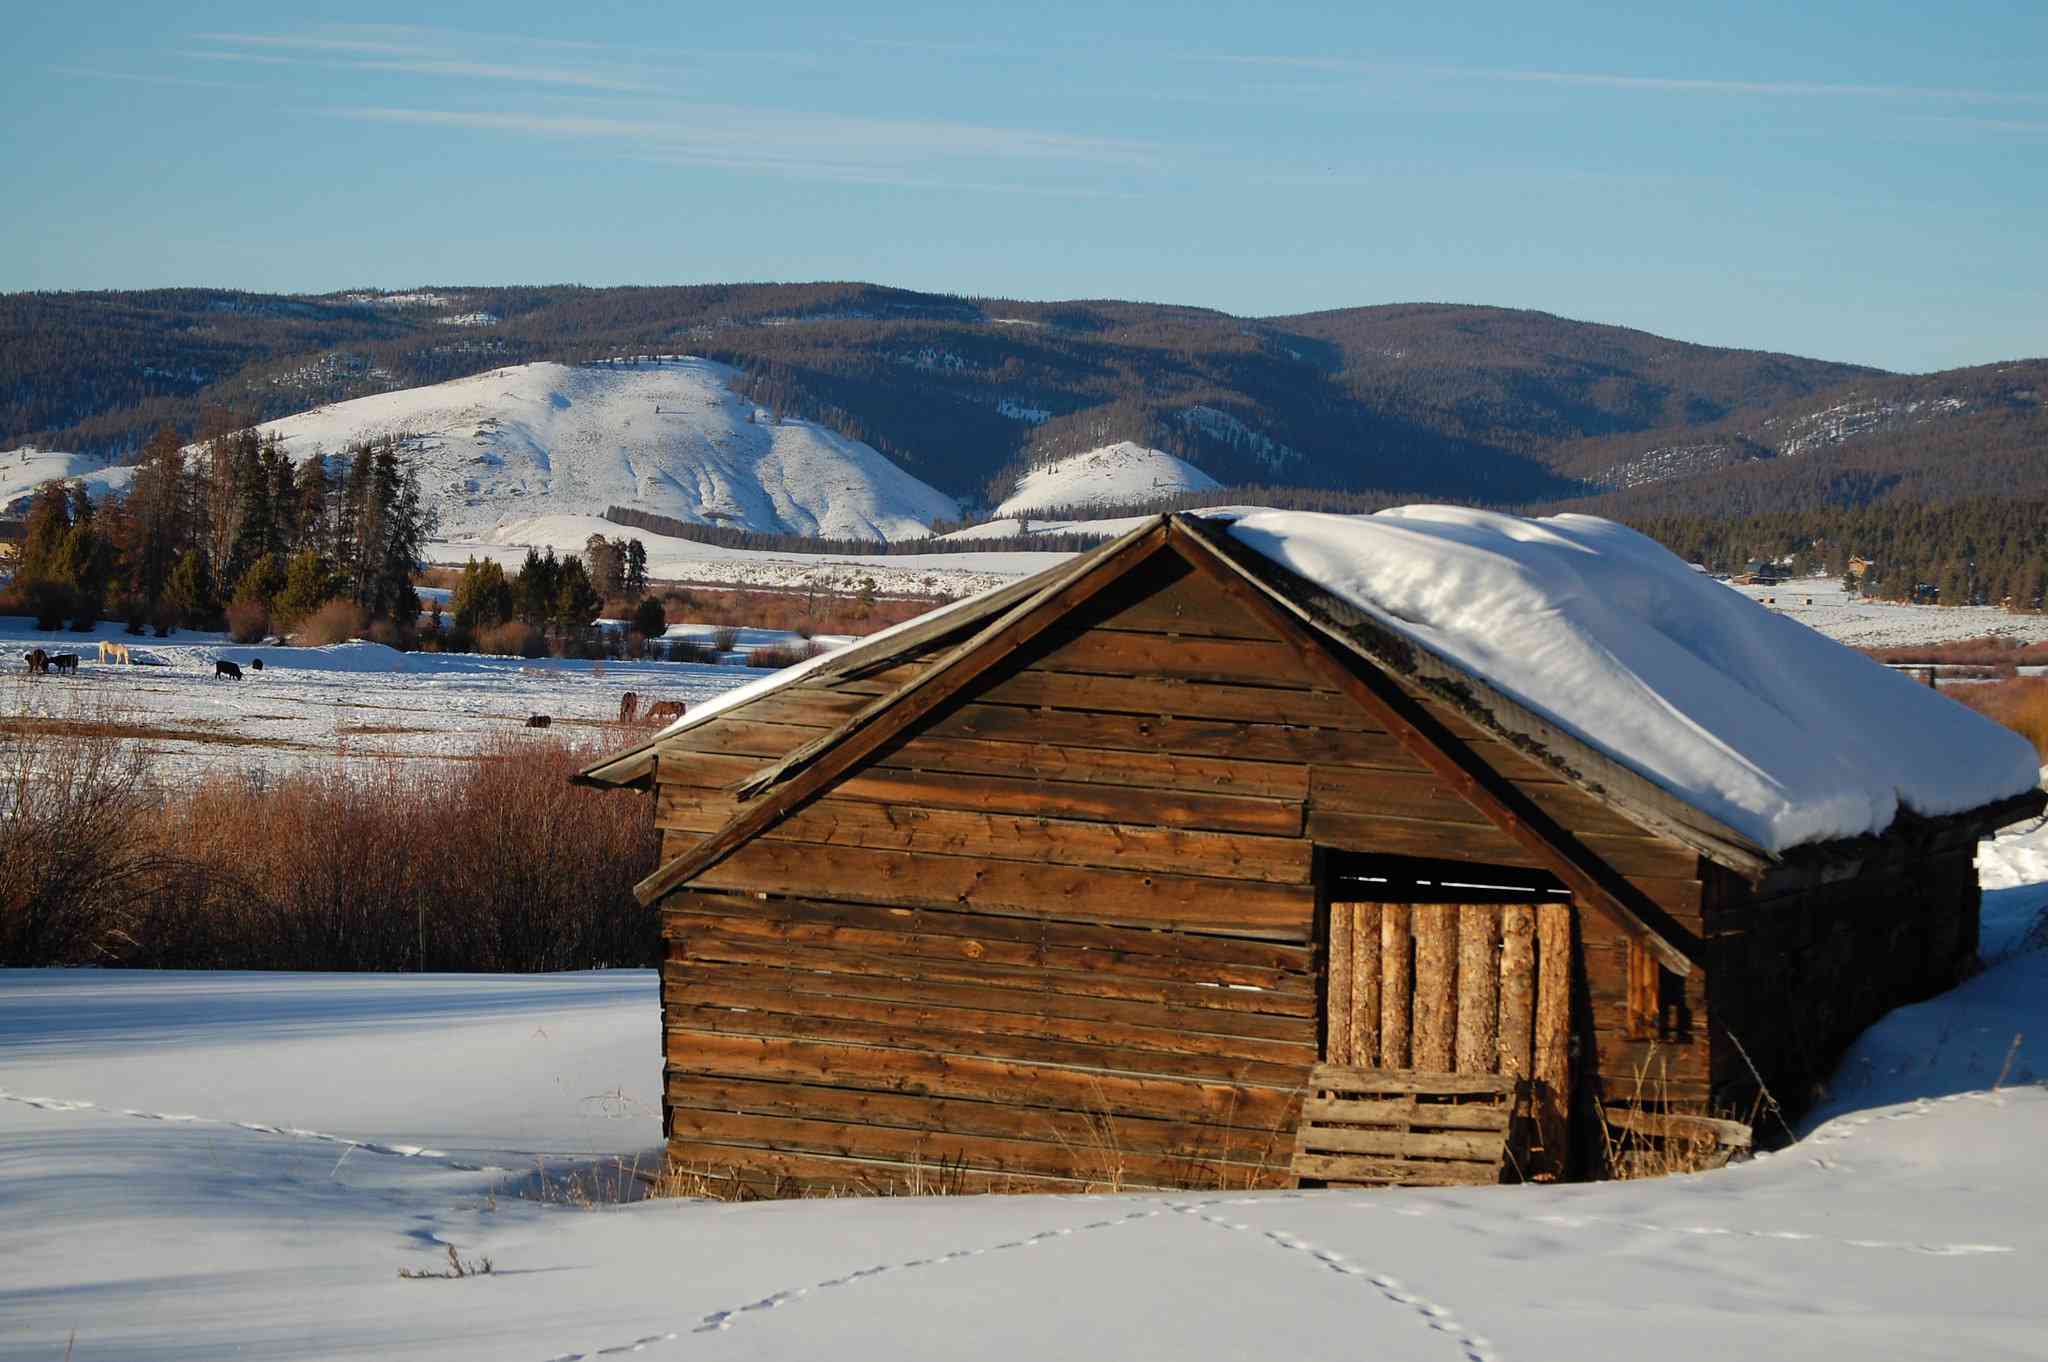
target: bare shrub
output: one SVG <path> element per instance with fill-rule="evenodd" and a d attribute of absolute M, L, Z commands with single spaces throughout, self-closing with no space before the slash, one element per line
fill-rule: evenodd
<path fill-rule="evenodd" d="M 702 664 L 716 664 L 720 659 L 720 653 L 710 644 L 698 639 L 681 638 L 668 642 L 668 661 Z"/>
<path fill-rule="evenodd" d="M 785 644 L 758 646 L 749 650 L 744 662 L 750 668 L 778 669 L 791 666 L 816 656 L 825 650 L 823 646 L 812 642 L 800 644 Z"/>
<path fill-rule="evenodd" d="M 651 800 L 572 787 L 568 777 L 602 753 L 597 748 L 522 732 L 488 743 L 475 760 L 444 764 L 389 762 L 327 765 L 273 780 L 253 776 L 213 779 L 154 816 L 151 831 L 160 846 L 177 846 L 204 874 L 189 874 L 148 903 L 143 963 L 181 967 L 386 970 L 539 971 L 651 964 L 657 959 L 657 924 L 631 893 L 657 862 Z"/>
<path fill-rule="evenodd" d="M 225 615 L 228 635 L 234 642 L 245 644 L 259 643 L 269 635 L 270 621 L 268 608 L 261 602 L 244 600 L 231 603 L 226 609 Z"/>
<path fill-rule="evenodd" d="M 362 612 L 351 602 L 336 599 L 328 602 L 302 620 L 293 635 L 293 641 L 303 646 L 323 646 L 347 642 L 359 636 L 364 624 Z"/>
<path fill-rule="evenodd" d="M 156 799 L 148 785 L 146 756 L 119 736 L 119 725 L 105 703 L 68 695 L 66 705 L 56 708 L 16 683 L 10 717 L 0 721 L 0 931 L 0 964 L 33 965 L 111 962 L 134 950 L 132 905 L 137 895 L 152 892 L 175 873 L 177 863 L 146 833 L 145 819 Z"/>
<path fill-rule="evenodd" d="M 526 622 L 515 620 L 495 625 L 480 631 L 477 636 L 477 647 L 480 653 L 532 659 L 547 656 L 546 640 L 541 631 Z"/>
<path fill-rule="evenodd" d="M 712 647 L 721 654 L 735 650 L 739 636 L 739 628 L 727 625 L 715 628 L 712 638 Z"/>

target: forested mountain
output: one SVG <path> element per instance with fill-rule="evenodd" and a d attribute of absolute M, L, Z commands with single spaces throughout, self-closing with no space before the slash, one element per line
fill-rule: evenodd
<path fill-rule="evenodd" d="M 2030 360 L 1915 376 L 1869 377 L 1699 429 L 1618 436 L 1563 446 L 1550 456 L 1559 471 L 1602 485 L 1605 491 L 1582 502 L 1585 508 L 1609 514 L 1711 513 L 1741 515 L 1810 507 L 1856 507 L 1885 501 L 1936 502 L 1983 496 L 2048 496 L 2048 361 Z"/>
<path fill-rule="evenodd" d="M 1195 308 L 1107 301 L 1031 303 L 925 294 L 861 284 L 769 284 L 662 288 L 443 288 L 303 297 L 204 290 L 0 295 L 0 444 L 132 455 L 165 423 L 188 436 L 538 358 L 576 362 L 637 353 L 693 353 L 736 365 L 748 396 L 870 443 L 919 478 L 969 501 L 996 502 L 1031 464 L 1125 440 L 1180 456 L 1220 481 L 1522 504 L 1688 485 L 1653 480 L 1707 469 L 1737 497 L 1852 495 L 1941 486 L 1915 451 L 1959 440 L 1976 461 L 2030 477 L 2048 461 L 2032 406 L 2013 381 L 1945 375 L 1919 380 L 1793 356 L 1707 347 L 1542 314 L 1481 307 L 1403 304 L 1253 320 Z M 1853 401 L 1910 402 L 1924 388 L 1930 401 L 1958 398 L 1920 423 L 1867 422 L 1837 445 L 1813 437 L 1819 412 Z M 1678 495 L 1700 510 L 1697 486 Z"/>

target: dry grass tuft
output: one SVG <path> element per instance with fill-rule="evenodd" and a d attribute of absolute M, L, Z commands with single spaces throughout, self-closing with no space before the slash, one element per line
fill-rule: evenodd
<path fill-rule="evenodd" d="M 493 1274 L 494 1269 L 492 1261 L 487 1255 L 470 1261 L 461 1259 L 453 1245 L 446 1245 L 446 1254 L 448 1266 L 441 1270 L 400 1268 L 397 1275 L 402 1279 L 413 1280 L 433 1279 L 452 1280 Z"/>
<path fill-rule="evenodd" d="M 1615 1180 L 1635 1180 L 1701 1172 L 1725 1166 L 1734 1155 L 1751 1148 L 1751 1131 L 1764 1106 L 1761 1095 L 1746 1119 L 1687 1111 L 1688 1104 L 1670 1101 L 1661 1068 L 1654 1083 L 1648 1077 L 1654 1054 L 1635 1072 L 1633 1090 L 1625 1101 L 1607 1103 L 1601 1124 L 1605 1176 Z"/>

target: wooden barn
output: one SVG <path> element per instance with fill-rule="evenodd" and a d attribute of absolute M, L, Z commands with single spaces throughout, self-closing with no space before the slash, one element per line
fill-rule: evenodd
<path fill-rule="evenodd" d="M 1237 540 L 1224 520 L 1157 517 L 1093 552 L 739 690 L 577 778 L 656 793 L 663 863 L 639 888 L 662 917 L 666 1137 L 676 1163 L 765 1183 L 1016 1190 L 1448 1183 L 1601 1175 L 1616 1151 L 1671 1138 L 1740 1141 L 1773 1100 L 1796 1107 L 1852 1037 L 1888 1009 L 1945 989 L 1973 964 L 1977 941 L 1976 840 L 2044 807 L 2031 785 L 1939 817 L 1901 810 L 1882 833 L 1773 850 L 1372 612 Z M 1961 707 L 1901 680 L 1911 703 Z"/>

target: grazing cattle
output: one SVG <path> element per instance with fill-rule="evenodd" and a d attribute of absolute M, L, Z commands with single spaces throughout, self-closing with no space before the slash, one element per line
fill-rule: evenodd
<path fill-rule="evenodd" d="M 628 691 L 622 695 L 619 709 L 618 722 L 624 724 L 634 722 L 638 716 L 639 697 L 637 693 Z"/>
<path fill-rule="evenodd" d="M 551 723 L 550 715 L 542 714 L 533 714 L 525 722 L 525 727 L 533 729 L 547 729 Z"/>
<path fill-rule="evenodd" d="M 261 672 L 264 668 L 264 663 L 260 657 L 256 657 L 251 660 L 250 666 L 253 671 Z"/>
<path fill-rule="evenodd" d="M 648 722 L 658 722 L 669 721 L 683 717 L 686 709 L 685 703 L 680 701 L 663 701 L 654 703 L 647 711 L 645 716 Z"/>
<path fill-rule="evenodd" d="M 48 657 L 48 665 L 60 673 L 70 674 L 76 672 L 79 662 L 78 656 L 73 654 L 59 654 Z"/>
<path fill-rule="evenodd" d="M 231 661 L 225 660 L 216 660 L 216 677 L 227 677 L 238 681 L 242 679 L 242 673 L 238 665 Z"/>
<path fill-rule="evenodd" d="M 102 640 L 99 644 L 99 661 L 103 664 L 132 665 L 128 647 L 118 642 Z"/>
<path fill-rule="evenodd" d="M 25 663 L 28 674 L 32 676 L 39 676 L 47 673 L 49 665 L 48 655 L 44 650 L 37 648 L 24 654 Z"/>

